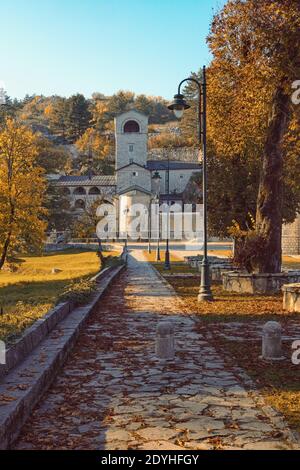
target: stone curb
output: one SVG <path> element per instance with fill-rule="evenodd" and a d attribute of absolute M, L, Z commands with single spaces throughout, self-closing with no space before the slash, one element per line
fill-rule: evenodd
<path fill-rule="evenodd" d="M 6 365 L 0 364 L 0 385 L 1 383 L 1 379 L 5 376 L 15 367 L 22 362 L 55 327 L 59 323 L 64 320 L 69 313 L 76 307 L 75 303 L 71 301 L 67 301 L 59 304 L 50 310 L 41 318 L 35 321 L 31 326 L 27 328 L 19 339 L 13 344 L 10 347 L 6 352 Z M 105 276 L 115 268 L 113 267 L 107 267 L 102 270 L 93 277 L 92 276 L 91 281 L 100 282 L 104 276 Z M 127 259 L 122 254 L 121 258 L 126 265 Z"/>
<path fill-rule="evenodd" d="M 16 343 L 12 344 L 6 352 L 6 364 L 4 365 L 0 364 L 0 384 L 2 378 L 5 376 L 15 367 L 28 356 L 37 345 L 52 331 L 59 322 L 65 319 L 68 314 L 72 311 L 75 306 L 73 302 L 68 301 L 60 304 L 47 312 L 45 316 L 35 321 L 30 327 L 26 329 L 22 336 L 18 339 Z"/>
<path fill-rule="evenodd" d="M 8 449 L 18 436 L 24 424 L 35 406 L 52 383 L 74 345 L 88 318 L 111 282 L 127 265 L 123 264 L 119 266 L 110 268 L 105 277 L 100 280 L 97 292 L 89 304 L 75 309 L 50 332 L 21 364 L 13 369 L 9 374 L 4 377 L 0 386 L 0 450 Z"/>

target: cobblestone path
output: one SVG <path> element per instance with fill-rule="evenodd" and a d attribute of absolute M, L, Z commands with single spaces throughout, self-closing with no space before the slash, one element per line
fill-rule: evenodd
<path fill-rule="evenodd" d="M 226 369 L 222 359 L 204 337 L 196 332 L 195 319 L 184 314 L 184 307 L 171 288 L 143 258 L 142 252 L 134 251 L 129 257 L 128 268 L 113 284 L 92 316 L 63 369 L 28 421 L 15 447 L 21 449 L 157 449 L 165 450 L 181 449 L 272 449 L 297 448 L 292 435 L 282 420 L 251 388 L 251 383 L 240 369 Z M 176 339 L 176 359 L 171 363 L 160 363 L 154 355 L 154 345 L 156 325 L 166 314 L 174 322 Z"/>

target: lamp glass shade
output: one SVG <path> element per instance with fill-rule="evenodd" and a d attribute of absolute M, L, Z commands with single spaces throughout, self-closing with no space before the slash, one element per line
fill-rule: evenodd
<path fill-rule="evenodd" d="M 178 109 L 174 108 L 173 110 L 174 114 L 175 115 L 177 119 L 181 119 L 184 113 L 184 108 Z"/>
<path fill-rule="evenodd" d="M 161 177 L 159 173 L 157 172 L 159 171 L 155 171 L 154 176 L 153 174 L 152 178 L 155 182 L 159 182 L 161 179 Z"/>

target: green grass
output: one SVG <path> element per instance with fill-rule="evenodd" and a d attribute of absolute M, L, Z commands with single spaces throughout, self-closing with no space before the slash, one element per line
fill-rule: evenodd
<path fill-rule="evenodd" d="M 2 307 L 3 313 L 0 317 L 0 339 L 8 341 L 12 340 L 37 319 L 42 317 L 47 311 L 57 303 L 60 297 L 70 283 L 91 277 L 100 271 L 100 263 L 96 252 L 92 251 L 68 250 L 64 252 L 45 254 L 41 256 L 24 256 L 20 257 L 20 264 L 17 272 L 10 272 L 0 271 L 0 308 Z M 59 272 L 52 274 L 52 268 L 56 268 Z M 102 253 L 105 255 L 115 255 L 118 253 Z M 110 258 L 110 263 L 113 259 L 114 258 Z"/>
<path fill-rule="evenodd" d="M 256 384 L 267 403 L 284 415 L 286 420 L 293 430 L 300 433 L 300 367 L 292 364 L 291 359 L 292 352 L 290 342 L 284 343 L 283 348 L 283 352 L 286 358 L 284 361 L 273 363 L 257 360 L 261 352 L 261 346 L 260 342 L 251 341 L 245 342 L 235 342 L 219 338 L 216 345 L 222 353 L 227 353 L 227 358 L 231 365 L 237 365 L 243 368 Z"/>

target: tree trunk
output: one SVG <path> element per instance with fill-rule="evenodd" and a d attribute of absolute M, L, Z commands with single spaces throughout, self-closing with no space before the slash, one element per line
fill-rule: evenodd
<path fill-rule="evenodd" d="M 283 137 L 287 129 L 289 118 L 289 97 L 284 91 L 283 87 L 279 87 L 274 94 L 271 115 L 269 120 L 267 137 L 264 149 L 263 160 L 257 203 L 256 221 L 258 234 L 263 238 L 265 246 L 264 256 L 262 256 L 258 264 L 259 273 L 277 273 L 281 271 L 282 208 L 283 186 L 282 180 L 283 166 L 283 155 L 281 146 Z"/>
<path fill-rule="evenodd" d="M 7 238 L 6 239 L 1 253 L 0 260 L 0 271 L 4 265 L 4 264 L 6 260 L 8 250 L 10 242 L 11 234 L 8 234 Z"/>

